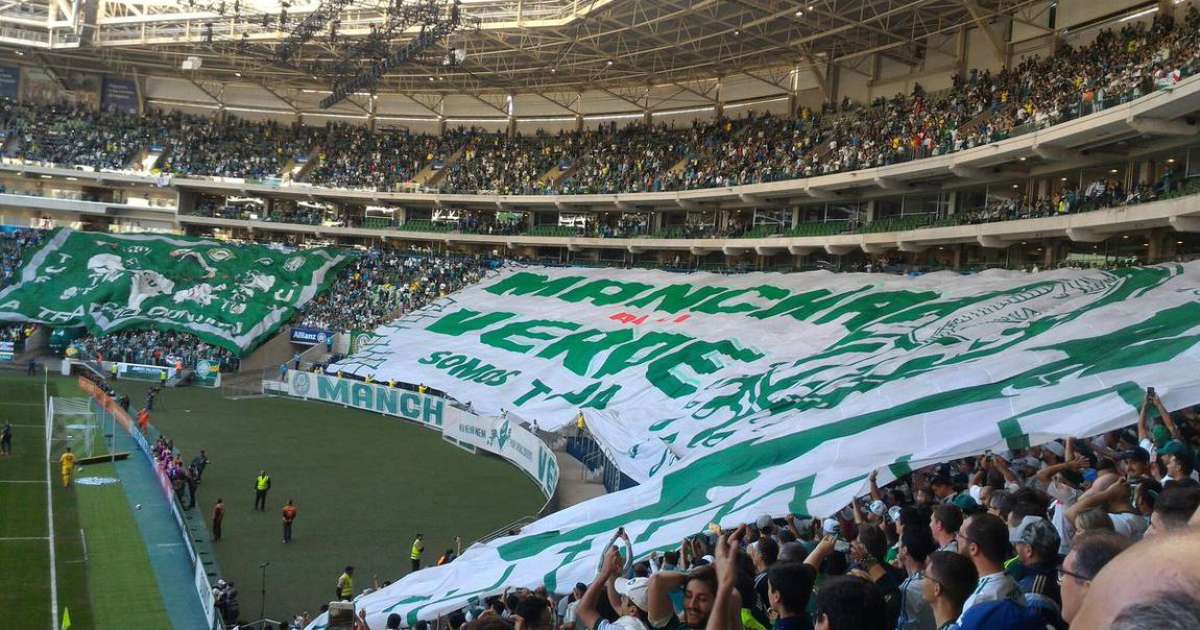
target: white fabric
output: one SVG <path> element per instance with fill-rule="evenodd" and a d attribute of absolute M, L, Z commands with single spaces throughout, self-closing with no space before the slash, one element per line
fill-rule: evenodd
<path fill-rule="evenodd" d="M 1169 408 L 1200 403 L 1200 262 L 1111 272 L 1064 270 L 1035 274 L 988 272 L 974 276 L 940 273 L 913 278 L 862 274 L 673 275 L 659 272 L 536 268 L 510 270 L 379 330 L 381 338 L 331 370 L 428 384 L 491 414 L 504 407 L 547 428 L 570 424 L 577 410 L 610 412 L 633 443 L 667 443 L 680 459 L 651 473 L 643 483 L 554 513 L 526 527 L 519 535 L 473 546 L 452 564 L 416 572 L 359 601 L 373 625 L 397 611 L 411 624 L 461 607 L 468 599 L 519 586 L 564 592 L 577 582 L 591 582 L 602 550 L 618 527 L 625 527 L 640 554 L 674 545 L 715 521 L 724 527 L 752 521 L 762 514 L 831 515 L 865 490 L 867 474 L 876 469 L 882 486 L 898 472 L 983 452 L 1015 449 L 1067 436 L 1087 436 L 1135 423 L 1144 386 L 1154 385 Z M 521 271 L 537 281 L 514 293 L 513 276 Z"/>

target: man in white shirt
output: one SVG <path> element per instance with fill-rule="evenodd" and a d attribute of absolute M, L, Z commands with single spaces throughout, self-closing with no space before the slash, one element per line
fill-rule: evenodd
<path fill-rule="evenodd" d="M 1024 595 L 1015 581 L 1004 572 L 1004 563 L 1008 556 L 1009 544 L 1009 531 L 1005 523 L 995 515 L 984 513 L 971 516 L 960 529 L 957 536 L 959 553 L 970 559 L 977 569 L 979 580 L 975 589 L 963 605 L 963 615 L 974 605 L 994 601 L 1011 600 L 1022 606 L 1026 604 Z M 963 622 L 960 615 L 959 623 Z"/>

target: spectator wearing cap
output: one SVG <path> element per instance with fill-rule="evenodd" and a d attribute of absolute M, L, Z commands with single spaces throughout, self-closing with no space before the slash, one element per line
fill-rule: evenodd
<path fill-rule="evenodd" d="M 984 513 L 974 515 L 965 522 L 957 534 L 959 552 L 973 562 L 979 575 L 979 584 L 964 604 L 964 615 L 975 605 L 994 601 L 1011 600 L 1023 606 L 1025 602 L 1024 595 L 1015 581 L 1004 572 L 1004 564 L 1009 552 L 1009 531 L 1004 522 L 994 515 Z"/>
<path fill-rule="evenodd" d="M 1144 448 L 1140 446 L 1136 446 L 1122 451 L 1117 456 L 1117 460 L 1121 465 L 1122 471 L 1128 482 L 1132 484 L 1136 483 L 1142 479 L 1150 478 L 1150 464 L 1151 458 L 1149 452 Z"/>
<path fill-rule="evenodd" d="M 929 555 L 937 550 L 937 546 L 928 527 L 913 525 L 905 528 L 901 538 L 898 558 L 908 575 L 899 587 L 899 612 L 897 622 L 895 626 L 897 630 L 934 630 L 935 624 L 933 609 L 923 596 L 926 565 Z"/>
<path fill-rule="evenodd" d="M 1071 551 L 1064 560 L 1058 574 L 1062 605 L 1062 617 L 1065 623 L 1071 623 L 1088 593 L 1092 581 L 1102 568 L 1132 544 L 1129 539 L 1110 532 L 1088 532 L 1077 535 Z"/>
<path fill-rule="evenodd" d="M 623 578 L 622 556 L 616 548 L 610 548 L 605 556 L 603 566 L 593 582 L 584 593 L 577 609 L 578 621 L 588 630 L 647 630 L 648 590 L 649 578 Z M 602 597 L 607 597 L 618 615 L 618 619 L 611 622 L 601 616 L 600 603 Z"/>
<path fill-rule="evenodd" d="M 961 614 L 965 602 L 977 586 L 978 574 L 974 564 L 966 557 L 955 552 L 935 551 L 927 558 L 922 585 L 922 597 L 932 610 L 937 630 L 949 630 L 955 627 L 956 621 Z"/>
<path fill-rule="evenodd" d="M 1048 466 L 1058 464 L 1063 462 L 1065 457 L 1065 447 L 1057 441 L 1051 441 L 1040 445 L 1040 458 L 1043 463 Z"/>
<path fill-rule="evenodd" d="M 1200 487 L 1185 487 L 1178 485 L 1173 485 L 1164 490 L 1158 495 L 1152 515 L 1149 527 L 1146 532 L 1146 536 L 1159 536 L 1187 528 L 1189 519 L 1200 509 Z"/>
<path fill-rule="evenodd" d="M 956 552 L 960 550 L 959 544 L 956 536 L 963 522 L 962 510 L 954 505 L 936 505 L 933 510 L 930 521 L 930 528 L 933 536 L 939 546 L 937 550 Z"/>
<path fill-rule="evenodd" d="M 1048 622 L 1058 624 L 1061 618 L 1061 598 L 1058 581 L 1057 562 L 1060 540 L 1058 532 L 1048 520 L 1035 516 L 1026 516 L 1016 528 L 1011 530 L 1009 540 L 1016 552 L 1018 561 L 1009 566 L 1006 573 L 1015 580 L 1025 596 L 1027 605 L 1038 608 Z"/>
<path fill-rule="evenodd" d="M 1169 440 L 1157 453 L 1162 459 L 1166 469 L 1166 475 L 1161 479 L 1164 489 L 1170 482 L 1189 478 L 1200 481 L 1194 468 L 1194 455 L 1191 449 L 1183 442 L 1177 439 Z"/>

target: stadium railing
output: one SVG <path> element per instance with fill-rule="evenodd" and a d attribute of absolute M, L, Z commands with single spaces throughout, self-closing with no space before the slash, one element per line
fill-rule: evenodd
<path fill-rule="evenodd" d="M 78 381 L 79 387 L 114 417 L 117 421 L 132 437 L 153 471 L 164 493 L 193 568 L 195 589 L 205 615 L 208 627 L 214 630 L 224 630 L 224 625 L 216 612 L 215 603 L 206 569 L 193 543 L 189 532 L 183 520 L 182 509 L 173 490 L 171 481 L 164 471 L 155 462 L 152 451 L 144 436 L 135 426 L 131 417 L 116 401 L 91 379 L 80 376 Z"/>

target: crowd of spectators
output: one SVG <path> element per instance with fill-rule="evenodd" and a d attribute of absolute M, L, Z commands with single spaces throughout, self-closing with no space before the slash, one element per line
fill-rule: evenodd
<path fill-rule="evenodd" d="M 592 134 L 566 133 L 553 135 L 540 133 L 528 136 L 509 136 L 501 134 L 474 134 L 468 139 L 458 160 L 448 167 L 439 188 L 449 192 L 485 192 L 501 194 L 541 194 L 554 192 L 547 174 L 555 168 L 569 168 L 582 155 L 587 154 L 595 138 Z"/>
<path fill-rule="evenodd" d="M 508 588 L 424 627 L 474 630 L 583 629 L 616 630 L 976 630 L 1028 630 L 1090 628 L 1183 630 L 1200 626 L 1200 569 L 1200 478 L 1195 471 L 1195 455 L 1200 447 L 1200 416 L 1194 408 L 1171 414 L 1152 389 L 1146 391 L 1137 425 L 1087 438 L 1051 441 L 1035 447 L 978 455 L 910 472 L 882 488 L 871 473 L 867 494 L 824 520 L 801 515 L 764 516 L 720 533 L 709 529 L 683 540 L 677 551 L 639 551 L 622 529 L 616 532 L 594 580 L 561 596 L 539 589 Z M 385 628 L 402 628 L 400 615 L 392 615 Z M 1127 583 L 1136 574 L 1146 582 Z M 1187 549 L 1174 563 L 1168 558 Z"/>
<path fill-rule="evenodd" d="M 454 257 L 415 252 L 372 248 L 345 267 L 330 290 L 308 303 L 299 318 L 300 325 L 334 332 L 369 331 L 408 312 L 422 307 L 436 299 L 480 280 L 488 268 L 487 261 L 481 258 Z"/>
<path fill-rule="evenodd" d="M 339 188 L 364 188 L 374 190 L 394 190 L 400 184 L 412 181 L 424 167 L 445 162 L 465 140 L 475 135 L 468 131 L 451 131 L 441 136 L 414 134 L 404 130 L 383 130 L 372 133 L 366 127 L 351 125 L 337 125 L 330 128 L 326 140 L 321 149 L 318 163 L 304 179 L 311 182 Z"/>
<path fill-rule="evenodd" d="M 43 240 L 45 232 L 40 230 L 15 228 L 6 228 L 0 231 L 0 290 L 15 281 L 22 259 L 27 252 L 39 246 Z"/>
<path fill-rule="evenodd" d="M 231 116 L 219 118 L 193 116 L 176 113 L 154 113 L 147 119 L 147 123 L 170 129 L 170 143 L 159 167 L 164 172 L 238 178 L 259 179 L 281 176 L 286 165 L 298 159 L 305 159 L 326 140 L 325 129 L 296 124 L 286 125 L 275 122 L 254 122 Z"/>
<path fill-rule="evenodd" d="M 218 364 L 222 372 L 232 372 L 238 370 L 239 358 L 230 351 L 203 341 L 188 333 L 156 330 L 125 330 L 97 336 L 85 336 L 73 341 L 67 351 L 68 355 L 78 356 L 87 360 L 121 362 L 155 366 L 195 368 L 198 362 L 206 360 Z"/>
<path fill-rule="evenodd" d="M 1172 170 L 1168 170 L 1158 181 L 1152 184 L 1137 184 L 1127 190 L 1118 178 L 1096 178 L 1081 191 L 1071 187 L 1031 200 L 1020 197 L 1000 198 L 990 200 L 981 208 L 962 211 L 950 216 L 946 221 L 955 224 L 972 224 L 1065 215 L 1149 202 L 1180 191 L 1184 188 Z"/>
<path fill-rule="evenodd" d="M 170 173 L 262 179 L 281 175 L 286 165 L 315 155 L 317 162 L 302 179 L 323 186 L 393 190 L 414 178 L 424 167 L 446 167 L 443 175 L 426 183 L 445 192 L 519 194 L 640 192 L 726 186 L 804 177 L 879 166 L 966 149 L 1083 115 L 1170 86 L 1200 69 L 1200 14 L 1193 5 L 1180 25 L 1165 11 L 1148 23 L 1134 20 L 1100 32 L 1090 41 L 1077 46 L 1061 45 L 1052 56 L 1029 57 L 998 72 L 974 70 L 954 76 L 950 88 L 929 93 L 918 84 L 910 92 L 861 104 L 848 100 L 787 118 L 769 115 L 699 121 L 684 127 L 639 123 L 619 127 L 614 122 L 590 131 L 515 136 L 462 128 L 437 136 L 343 124 L 320 127 L 249 121 L 230 116 L 211 118 L 155 111 L 140 117 L 114 112 L 94 112 L 68 103 L 37 106 L 8 102 L 0 106 L 0 127 L 22 139 L 9 152 L 31 160 L 109 168 L 125 168 L 142 149 L 155 144 L 166 148 L 158 168 Z"/>

